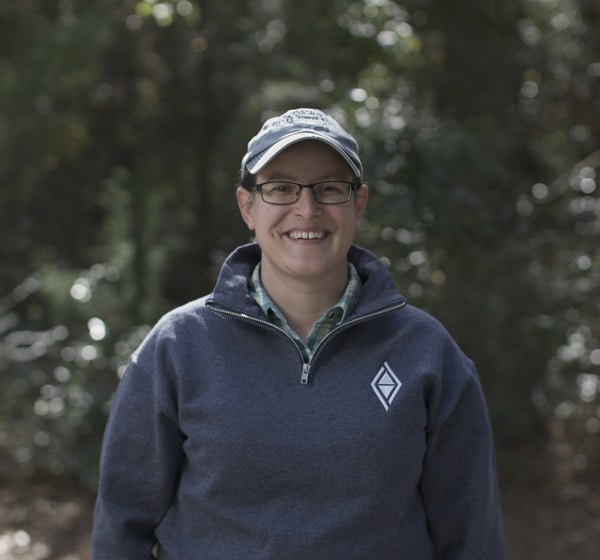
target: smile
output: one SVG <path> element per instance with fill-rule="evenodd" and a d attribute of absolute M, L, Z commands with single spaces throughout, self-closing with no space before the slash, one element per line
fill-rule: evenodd
<path fill-rule="evenodd" d="M 326 236 L 326 231 L 309 231 L 311 232 L 303 231 L 293 231 L 288 234 L 292 239 L 321 239 Z"/>

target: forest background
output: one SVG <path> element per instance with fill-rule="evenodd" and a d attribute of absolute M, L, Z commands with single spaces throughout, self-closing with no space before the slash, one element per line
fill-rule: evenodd
<path fill-rule="evenodd" d="M 112 396 L 130 354 L 162 312 L 210 291 L 223 256 L 250 237 L 239 217 L 233 194 L 244 146 L 265 118 L 295 106 L 315 106 L 332 114 L 358 137 L 371 195 L 357 241 L 381 256 L 410 300 L 439 318 L 478 365 L 494 425 L 511 558 L 591 560 L 600 551 L 600 398 L 600 190 L 600 2 L 596 0 L 302 0 L 0 0 L 0 499 L 0 558 L 85 559 L 100 443 Z"/>

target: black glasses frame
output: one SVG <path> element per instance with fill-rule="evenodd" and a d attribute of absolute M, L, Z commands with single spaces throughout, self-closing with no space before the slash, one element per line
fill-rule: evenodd
<path fill-rule="evenodd" d="M 316 202 L 323 204 L 342 204 L 349 201 L 352 196 L 352 192 L 358 188 L 357 184 L 351 181 L 335 180 L 322 181 L 311 184 L 305 184 L 289 181 L 269 181 L 254 185 L 252 189 L 260 192 L 262 200 L 267 204 L 280 205 L 291 205 L 298 201 L 301 195 L 302 189 L 306 188 L 310 189 Z M 263 188 L 267 185 L 289 185 L 297 188 L 294 200 L 283 202 L 277 202 L 265 199 Z M 345 184 L 348 190 L 347 199 L 334 201 L 320 200 L 320 191 L 315 191 L 315 187 L 330 184 Z"/>

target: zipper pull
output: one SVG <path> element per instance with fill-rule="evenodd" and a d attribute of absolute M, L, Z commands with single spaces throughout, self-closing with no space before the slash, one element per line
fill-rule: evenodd
<path fill-rule="evenodd" d="M 303 365 L 301 379 L 301 384 L 308 384 L 309 375 L 309 371 L 310 367 L 309 363 L 304 363 Z"/>

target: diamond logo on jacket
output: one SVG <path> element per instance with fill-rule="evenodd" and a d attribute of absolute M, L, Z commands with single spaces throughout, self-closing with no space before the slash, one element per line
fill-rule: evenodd
<path fill-rule="evenodd" d="M 387 362 L 385 362 L 372 381 L 371 386 L 385 409 L 387 411 L 395 398 L 402 384 Z"/>

